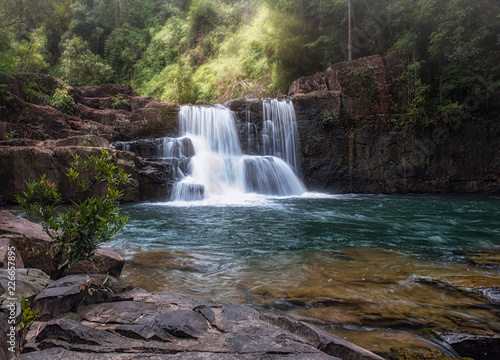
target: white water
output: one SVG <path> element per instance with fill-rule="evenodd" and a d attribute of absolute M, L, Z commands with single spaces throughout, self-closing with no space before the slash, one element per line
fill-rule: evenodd
<path fill-rule="evenodd" d="M 285 136 L 284 146 L 281 145 L 281 140 L 273 141 L 277 145 L 272 148 L 282 150 L 272 152 L 284 157 L 284 161 L 275 156 L 247 156 L 242 154 L 233 113 L 222 105 L 212 106 L 182 106 L 180 113 L 180 132 L 183 137 L 191 140 L 194 150 L 194 155 L 191 159 L 185 177 L 174 185 L 171 201 L 197 201 L 207 199 L 215 199 L 219 203 L 225 203 L 244 202 L 258 194 L 280 196 L 297 196 L 306 193 L 306 188 L 293 171 L 298 168 L 297 155 L 288 154 L 296 145 L 286 145 L 290 138 Z M 272 126 L 274 133 L 284 133 L 282 124 L 290 120 L 283 121 L 280 116 L 288 112 L 284 110 L 275 111 L 273 121 L 280 125 Z M 295 169 L 290 168 L 289 161 L 295 162 Z M 281 102 L 277 102 L 280 108 L 285 108 Z M 291 103 L 284 103 L 289 107 L 293 110 Z M 272 120 L 264 120 L 269 124 Z"/>
<path fill-rule="evenodd" d="M 298 174 L 299 170 L 298 147 L 298 136 L 295 113 L 292 102 L 286 101 L 281 101 L 274 99 L 263 102 L 263 141 L 264 155 L 269 155 L 281 158 L 288 163 L 295 173 Z"/>

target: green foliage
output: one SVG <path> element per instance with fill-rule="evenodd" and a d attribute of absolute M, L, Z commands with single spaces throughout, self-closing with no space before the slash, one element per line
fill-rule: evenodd
<path fill-rule="evenodd" d="M 6 140 L 9 140 L 17 138 L 19 136 L 18 132 L 14 129 L 9 129 L 9 131 L 5 134 Z"/>
<path fill-rule="evenodd" d="M 346 94 L 359 99 L 363 108 L 368 109 L 371 107 L 376 99 L 378 90 L 370 70 L 366 68 L 353 68 L 349 73 L 348 82 L 344 86 L 346 90 Z"/>
<path fill-rule="evenodd" d="M 115 71 L 116 75 L 114 80 L 120 82 L 130 82 L 134 77 L 134 65 L 139 62 L 147 48 L 147 45 L 150 40 L 148 32 L 144 30 L 133 28 L 126 24 L 120 28 L 114 29 L 106 41 L 106 45 L 105 52 L 108 63 Z"/>
<path fill-rule="evenodd" d="M 75 37 L 70 40 L 66 41 L 64 45 L 64 50 L 61 57 L 61 62 L 59 71 L 61 78 L 69 84 L 75 86 L 85 86 L 98 85 L 106 82 L 113 75 L 113 70 L 109 65 L 105 64 L 100 56 L 92 53 L 88 47 L 88 43 L 79 37 Z"/>
<path fill-rule="evenodd" d="M 27 102 L 38 102 L 42 104 L 46 104 L 50 102 L 50 98 L 47 94 L 47 89 L 39 85 L 33 80 L 26 82 L 23 86 L 24 96 Z"/>
<path fill-rule="evenodd" d="M 72 264 L 91 257 L 99 244 L 112 238 L 126 223 L 129 218 L 120 215 L 119 202 L 124 194 L 119 188 L 129 182 L 129 175 L 115 165 L 112 161 L 112 155 L 105 149 L 99 156 L 95 155 L 82 157 L 75 154 L 66 175 L 80 192 L 74 196 L 79 199 L 63 212 L 58 211 L 62 198 L 55 185 L 48 180 L 45 174 L 37 181 L 26 182 L 26 189 L 23 193 L 16 196 L 19 205 L 30 215 L 40 221 L 44 230 L 53 240 L 56 251 L 51 278 L 59 278 L 65 269 Z"/>
<path fill-rule="evenodd" d="M 57 88 L 52 96 L 49 100 L 50 107 L 51 106 L 68 115 L 72 115 L 76 109 L 76 104 L 72 96 L 69 94 L 67 89 L 61 89 Z"/>
<path fill-rule="evenodd" d="M 113 97 L 112 98 L 112 106 L 114 109 L 122 107 L 129 107 L 130 105 L 130 100 L 126 98 L 124 98 L 122 94 L 119 93 Z"/>
<path fill-rule="evenodd" d="M 11 102 L 14 98 L 7 85 L 3 84 L 0 84 L 0 115 L 4 112 L 9 112 L 12 106 Z"/>
<path fill-rule="evenodd" d="M 237 97 L 267 97 L 286 92 L 291 82 L 300 76 L 311 75 L 347 58 L 347 0 L 168 0 L 6 0 L 0 3 L 0 77 L 17 72 L 48 71 L 61 77 L 71 85 L 97 85 L 108 81 L 131 83 L 142 95 L 150 95 L 177 102 L 205 103 L 220 102 Z M 396 51 L 401 55 L 404 74 L 398 83 L 405 92 L 400 96 L 400 110 L 419 116 L 433 116 L 442 113 L 441 107 L 454 103 L 464 104 L 473 97 L 476 106 L 469 111 L 489 111 L 491 94 L 500 83 L 500 16 L 500 2 L 496 0 L 383 0 L 377 1 L 351 0 L 354 15 L 353 58 Z M 369 84 L 362 85 L 364 106 L 368 106 L 373 99 Z"/>
<path fill-rule="evenodd" d="M 335 120 L 333 116 L 330 111 L 326 110 L 323 110 L 322 113 L 322 121 L 323 125 L 327 126 L 333 124 Z"/>
<path fill-rule="evenodd" d="M 25 298 L 23 297 L 21 300 L 21 307 L 22 315 L 21 320 L 19 324 L 20 329 L 23 334 L 26 333 L 30 326 L 34 320 L 35 316 L 41 311 L 35 311 L 33 312 L 30 306 L 30 302 Z"/>

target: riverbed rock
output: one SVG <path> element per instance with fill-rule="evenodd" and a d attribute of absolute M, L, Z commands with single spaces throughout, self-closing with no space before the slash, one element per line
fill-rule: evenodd
<path fill-rule="evenodd" d="M 438 284 L 444 284 L 458 290 L 477 294 L 481 295 L 487 299 L 491 304 L 500 305 L 500 280 L 498 277 L 488 276 L 482 276 L 476 275 L 474 276 L 451 276 L 443 277 L 438 279 Z"/>
<path fill-rule="evenodd" d="M 277 316 L 268 314 L 264 314 L 260 317 L 266 321 L 307 339 L 316 347 L 327 354 L 338 356 L 344 360 L 383 360 L 383 358 L 369 351 L 327 332 L 307 323 L 283 316 Z"/>
<path fill-rule="evenodd" d="M 437 338 L 453 348 L 460 356 L 472 358 L 476 360 L 497 360 L 500 353 L 500 335 L 493 332 L 475 329 L 453 328 L 448 329 L 435 328 L 426 330 Z"/>
<path fill-rule="evenodd" d="M 445 355 L 438 350 L 420 347 L 402 347 L 400 348 L 395 348 L 391 349 L 391 357 L 395 360 L 452 360 L 457 358 Z M 466 360 L 473 360 L 475 359 L 462 357 L 459 359 Z"/>
<path fill-rule="evenodd" d="M 303 322 L 273 315 L 262 315 L 247 305 L 222 305 L 209 301 L 194 300 L 178 294 L 158 294 L 125 286 L 110 277 L 110 286 L 113 290 L 114 296 L 101 296 L 90 301 L 82 297 L 87 279 L 81 276 L 68 276 L 47 286 L 35 299 L 36 310 L 41 310 L 38 321 L 33 324 L 26 336 L 27 342 L 24 346 L 25 353 L 18 356 L 19 360 L 34 359 L 131 359 L 138 356 L 148 359 L 290 359 L 298 360 L 322 359 L 359 359 L 380 360 L 378 356 Z"/>

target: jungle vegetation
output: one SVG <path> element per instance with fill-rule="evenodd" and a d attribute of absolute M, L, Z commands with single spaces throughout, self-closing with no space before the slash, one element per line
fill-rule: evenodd
<path fill-rule="evenodd" d="M 70 85 L 96 85 L 108 82 L 130 84 L 143 95 L 148 95 L 179 103 L 214 103 L 238 97 L 260 97 L 286 93 L 295 78 L 326 70 L 329 65 L 348 59 L 348 0 L 25 0 L 0 0 L 0 76 L 18 73 L 41 72 L 60 77 Z M 489 97 L 474 94 L 488 94 L 494 91 L 500 80 L 500 2 L 496 0 L 350 0 L 352 11 L 352 58 L 395 51 L 401 55 L 408 110 L 443 112 L 465 107 L 472 97 L 476 102 L 474 110 L 489 110 Z"/>

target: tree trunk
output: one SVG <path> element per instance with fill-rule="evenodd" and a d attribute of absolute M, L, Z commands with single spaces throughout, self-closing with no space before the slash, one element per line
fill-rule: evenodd
<path fill-rule="evenodd" d="M 352 59 L 352 17 L 351 0 L 348 0 L 348 61 L 351 61 Z"/>

